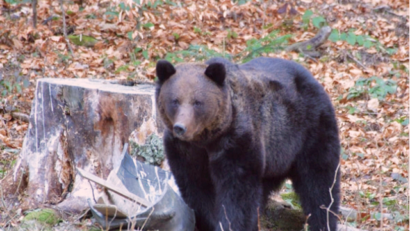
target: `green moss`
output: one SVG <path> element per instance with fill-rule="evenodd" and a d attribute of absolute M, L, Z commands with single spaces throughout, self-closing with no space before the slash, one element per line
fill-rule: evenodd
<path fill-rule="evenodd" d="M 44 225 L 54 226 L 55 225 L 61 221 L 61 219 L 57 212 L 52 209 L 47 208 L 45 209 L 41 209 L 33 211 L 29 213 L 24 217 L 23 221 L 28 221 L 35 220 Z"/>
<path fill-rule="evenodd" d="M 150 134 L 147 138 L 144 144 L 142 145 L 137 144 L 136 142 L 130 141 L 131 150 L 131 154 L 138 157 L 142 157 L 146 163 L 153 165 L 160 165 L 165 158 L 163 148 L 163 144 L 162 139 L 155 134 Z"/>
<path fill-rule="evenodd" d="M 98 41 L 98 40 L 90 36 L 82 35 L 83 36 L 75 35 L 68 35 L 69 40 L 76 45 L 79 46 L 93 47 Z"/>
<path fill-rule="evenodd" d="M 288 193 L 284 193 L 280 195 L 284 201 L 288 202 L 291 206 L 295 209 L 301 210 L 302 209 L 300 203 L 300 201 L 298 195 L 294 192 L 290 192 Z"/>
<path fill-rule="evenodd" d="M 87 226 L 87 231 L 101 231 L 102 229 L 102 228 L 94 226 L 89 226 L 88 228 Z"/>

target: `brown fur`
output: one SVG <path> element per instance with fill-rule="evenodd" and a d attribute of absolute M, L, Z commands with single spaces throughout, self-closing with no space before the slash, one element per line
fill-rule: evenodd
<path fill-rule="evenodd" d="M 310 231 L 327 230 L 327 214 L 322 205 L 329 206 L 331 200 L 328 188 L 333 187 L 331 194 L 333 199 L 329 221 L 330 230 L 336 230 L 338 209 L 340 197 L 338 169 L 340 149 L 337 124 L 332 104 L 323 88 L 306 69 L 299 64 L 286 60 L 270 58 L 258 58 L 239 66 L 221 58 L 214 58 L 203 64 L 192 63 L 180 64 L 175 67 L 169 62 L 162 60 L 157 63 L 157 74 L 158 78 L 156 96 L 158 111 L 166 127 L 164 134 L 164 148 L 169 164 L 185 202 L 195 211 L 197 230 L 257 230 L 258 214 L 271 192 L 278 189 L 286 178 L 292 179 L 294 190 L 299 196 L 306 216 L 310 216 L 308 221 Z M 336 175 L 337 180 L 332 187 Z"/>
<path fill-rule="evenodd" d="M 196 63 L 177 64 L 176 68 L 177 72 L 167 81 L 164 84 L 158 98 L 158 109 L 165 126 L 172 131 L 175 123 L 180 123 L 186 126 L 187 130 L 183 137 L 179 137 L 183 140 L 192 141 L 198 141 L 211 138 L 225 130 L 224 123 L 227 127 L 230 123 L 231 115 L 230 99 L 230 95 L 218 88 L 213 87 L 215 84 L 203 74 L 208 65 Z M 201 115 L 196 116 L 192 106 L 196 100 L 203 102 L 206 101 L 208 110 Z M 166 103 L 178 100 L 181 105 L 178 111 L 174 113 L 166 113 Z M 181 89 L 176 92 L 175 89 Z"/>

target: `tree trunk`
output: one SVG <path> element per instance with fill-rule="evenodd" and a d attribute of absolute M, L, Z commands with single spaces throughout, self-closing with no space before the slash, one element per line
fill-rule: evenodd
<path fill-rule="evenodd" d="M 96 197 L 102 189 L 79 176 L 75 168 L 81 168 L 102 178 L 106 179 L 111 170 L 120 164 L 123 145 L 128 142 L 130 134 L 135 130 L 144 135 L 144 129 L 152 129 L 152 124 L 156 125 L 154 90 L 154 86 L 150 84 L 142 84 L 134 86 L 125 86 L 113 81 L 77 79 L 40 79 L 37 83 L 30 119 L 30 124 L 23 145 L 23 149 L 13 172 L 3 180 L 2 184 L 6 191 L 5 195 L 10 203 L 15 202 L 18 195 L 22 198 L 22 209 L 28 209 L 40 207 L 45 204 L 55 205 L 65 211 L 77 213 L 88 207 L 85 199 Z"/>

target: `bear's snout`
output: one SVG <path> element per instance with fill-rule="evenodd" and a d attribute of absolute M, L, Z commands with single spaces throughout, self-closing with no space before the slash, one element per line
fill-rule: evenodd
<path fill-rule="evenodd" d="M 174 125 L 173 128 L 174 133 L 178 136 L 180 136 L 184 135 L 186 131 L 186 127 L 183 125 L 178 123 Z"/>

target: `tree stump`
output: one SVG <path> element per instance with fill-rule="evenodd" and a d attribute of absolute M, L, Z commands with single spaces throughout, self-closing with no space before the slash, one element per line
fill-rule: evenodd
<path fill-rule="evenodd" d="M 10 205 L 16 203 L 19 195 L 21 199 L 21 208 L 26 209 L 41 207 L 45 204 L 53 205 L 67 212 L 78 213 L 88 207 L 86 199 L 98 196 L 102 189 L 77 174 L 76 168 L 80 168 L 102 178 L 106 179 L 112 169 L 120 165 L 122 158 L 121 154 L 124 144 L 128 142 L 130 134 L 135 130 L 142 135 L 146 134 L 145 130 L 157 130 L 157 126 L 154 94 L 155 88 L 153 84 L 141 84 L 134 86 L 126 86 L 114 81 L 79 79 L 51 79 L 47 78 L 38 80 L 30 117 L 30 124 L 23 145 L 22 151 L 13 172 L 3 180 L 2 185 L 6 189 L 4 194 Z"/>

